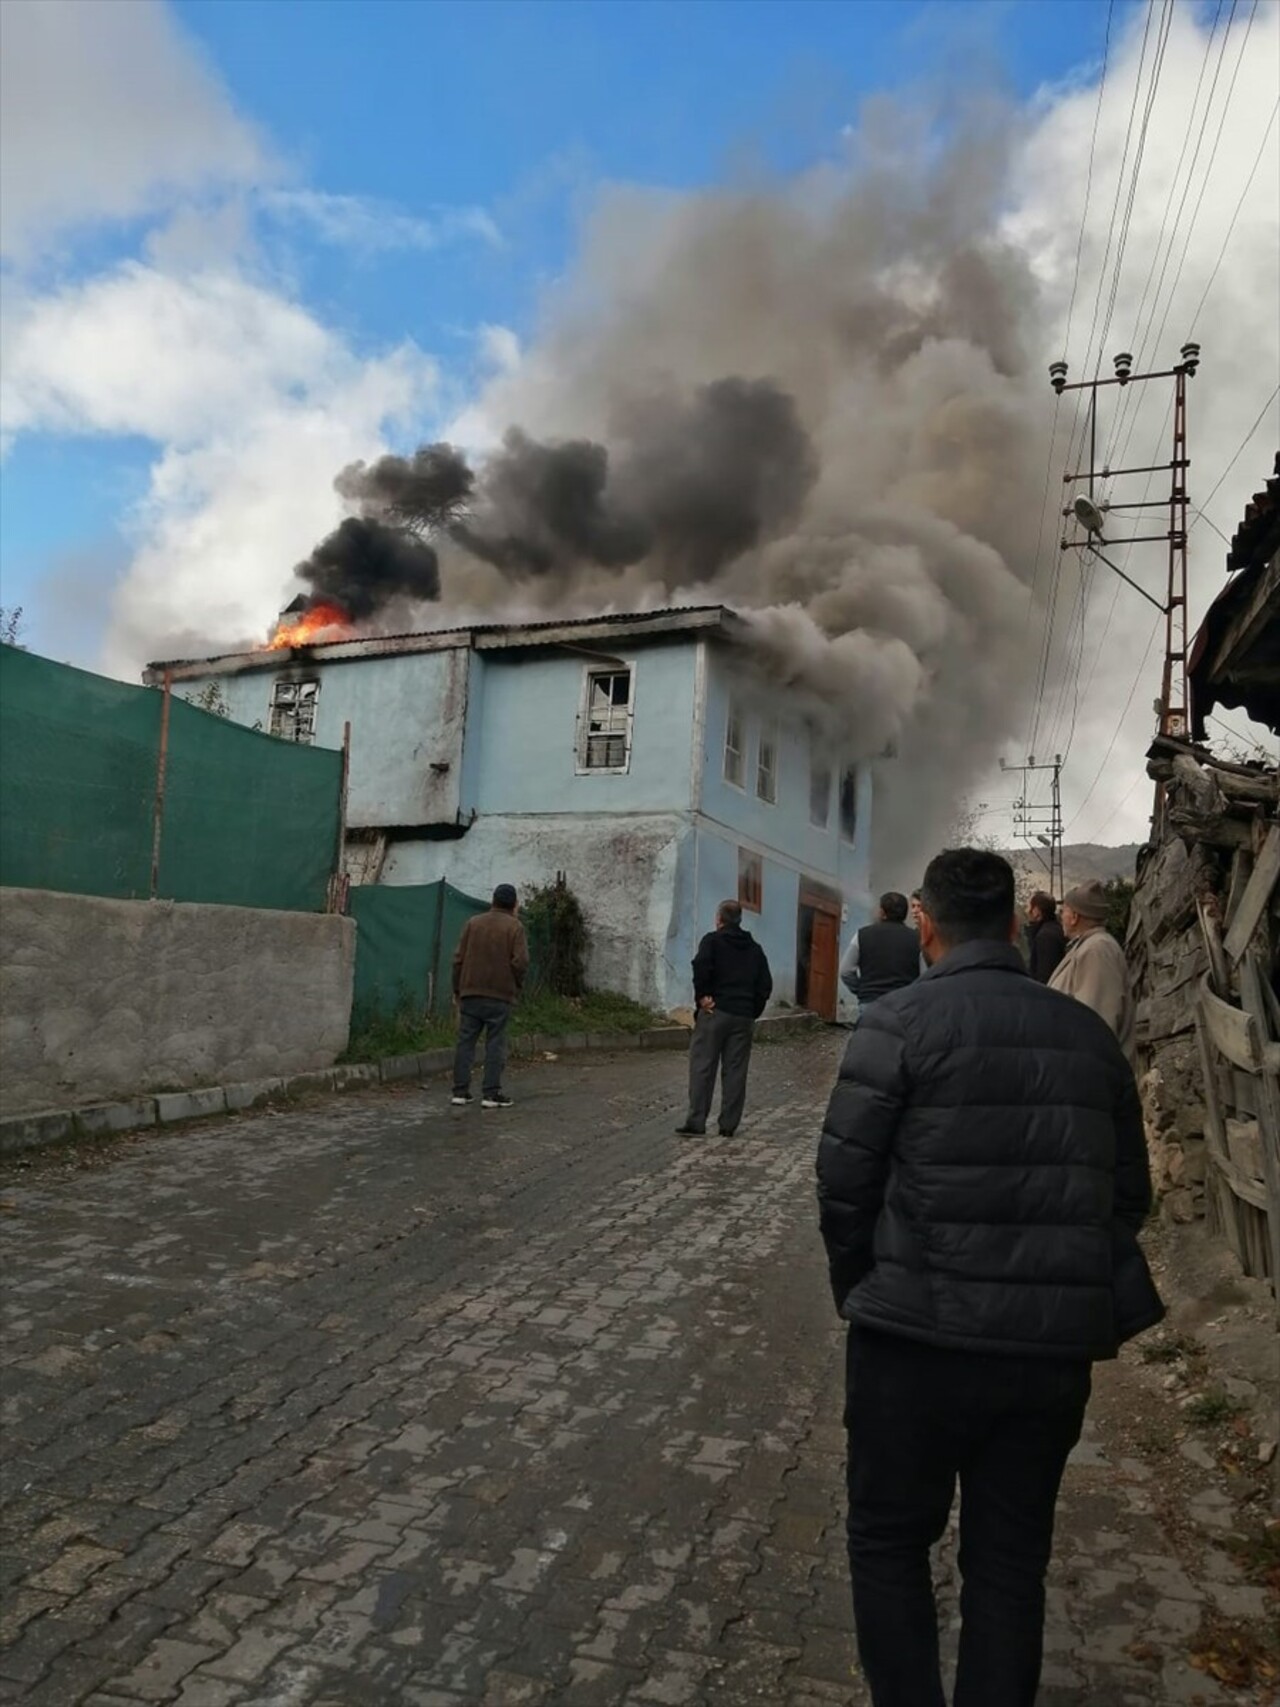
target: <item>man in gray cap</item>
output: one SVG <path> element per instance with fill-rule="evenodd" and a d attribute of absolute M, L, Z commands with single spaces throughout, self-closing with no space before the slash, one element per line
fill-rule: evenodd
<path fill-rule="evenodd" d="M 512 1099 L 503 1092 L 502 1077 L 506 1056 L 506 1028 L 530 962 L 524 929 L 517 917 L 517 892 L 511 884 L 502 883 L 494 890 L 490 910 L 466 921 L 452 963 L 453 992 L 459 1007 L 459 1030 L 455 1055 L 452 1103 L 463 1107 L 471 1101 L 470 1081 L 477 1043 L 484 1032 L 485 1044 L 482 1108 L 499 1109 L 511 1106 Z"/>
<path fill-rule="evenodd" d="M 1132 1066 L 1135 1058 L 1134 1039 L 1135 1008 L 1124 950 L 1105 927 L 1108 900 L 1102 884 L 1094 878 L 1069 890 L 1061 906 L 1061 920 L 1068 942 L 1066 953 L 1049 979 L 1049 987 L 1069 995 L 1095 1010 L 1110 1026 Z"/>

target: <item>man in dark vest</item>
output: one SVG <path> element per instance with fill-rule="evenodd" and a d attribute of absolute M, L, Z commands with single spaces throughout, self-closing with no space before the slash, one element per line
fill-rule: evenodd
<path fill-rule="evenodd" d="M 1027 935 L 1030 974 L 1038 982 L 1047 985 L 1066 953 L 1066 940 L 1063 926 L 1056 916 L 1057 910 L 1055 898 L 1044 891 L 1032 895 L 1029 902 Z"/>
<path fill-rule="evenodd" d="M 860 1017 L 869 1004 L 915 980 L 921 969 L 920 936 L 905 922 L 908 912 L 908 898 L 897 892 L 886 892 L 880 899 L 876 920 L 858 931 L 846 951 L 840 965 L 840 975 L 845 986 L 858 1000 Z"/>

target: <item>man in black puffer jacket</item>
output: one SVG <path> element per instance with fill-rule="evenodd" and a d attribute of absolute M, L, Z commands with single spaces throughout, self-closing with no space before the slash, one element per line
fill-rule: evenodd
<path fill-rule="evenodd" d="M 1092 1365 L 1164 1314 L 1136 1238 L 1152 1195 L 1134 1075 L 1109 1028 L 1094 1012 L 1032 981 L 1015 947 L 1014 873 L 997 854 L 960 849 L 931 862 L 922 893 L 921 944 L 931 969 L 914 984 L 874 1003 L 852 1036 L 826 1116 L 817 1162 L 820 1217 L 837 1309 L 850 1326 L 847 1351 L 848 1541 L 859 1649 L 875 1707 L 944 1707 L 928 1552 L 945 1527 L 958 1478 L 961 1489 L 962 1628 L 953 1707 L 1033 1707 L 1040 1672 L 1046 1571 L 1059 1481 L 1081 1429 Z"/>
<path fill-rule="evenodd" d="M 737 901 L 724 901 L 718 909 L 716 930 L 703 936 L 692 964 L 696 1009 L 689 1064 L 689 1112 L 678 1133 L 683 1136 L 703 1136 L 714 1093 L 717 1073 L 721 1074 L 721 1100 L 717 1127 L 720 1137 L 733 1137 L 742 1117 L 755 1022 L 764 1011 L 772 991 L 772 975 L 763 949 L 741 926 L 742 908 Z"/>

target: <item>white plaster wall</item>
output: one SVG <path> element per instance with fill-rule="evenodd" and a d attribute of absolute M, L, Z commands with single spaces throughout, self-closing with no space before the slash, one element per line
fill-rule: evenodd
<path fill-rule="evenodd" d="M 446 840 L 415 839 L 395 842 L 389 849 L 380 881 L 391 884 L 418 884 L 444 878 L 456 888 L 484 899 L 499 882 L 511 882 L 520 890 L 550 883 L 561 870 L 584 909 L 592 943 L 586 973 L 592 988 L 616 991 L 664 1012 L 689 1000 L 689 971 L 678 931 L 672 933 L 680 844 L 692 833 L 687 813 L 588 816 L 496 814 L 479 819 L 461 838 Z"/>
<path fill-rule="evenodd" d="M 12 888 L 0 891 L 0 1112 L 7 1115 L 105 1100 L 159 1089 L 181 1089 L 308 1071 L 330 1065 L 347 1044 L 356 930 L 350 918 L 187 903 L 130 901 Z"/>

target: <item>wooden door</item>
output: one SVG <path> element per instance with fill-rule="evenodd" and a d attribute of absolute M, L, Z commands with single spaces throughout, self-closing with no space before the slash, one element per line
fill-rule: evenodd
<path fill-rule="evenodd" d="M 839 947 L 839 917 L 825 910 L 815 910 L 812 915 L 808 974 L 807 1007 L 825 1020 L 834 1020 L 837 1014 Z"/>

